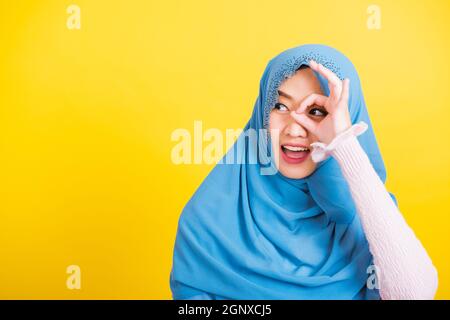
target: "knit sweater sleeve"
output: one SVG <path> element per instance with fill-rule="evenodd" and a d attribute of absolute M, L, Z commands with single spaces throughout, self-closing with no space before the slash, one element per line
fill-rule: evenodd
<path fill-rule="evenodd" d="M 438 282 L 437 271 L 423 246 L 407 223 L 376 172 L 356 136 L 361 133 L 351 135 L 351 130 L 337 137 L 330 143 L 327 153 L 336 159 L 347 182 L 357 209 L 374 261 L 381 299 L 433 299 L 437 290 Z"/>

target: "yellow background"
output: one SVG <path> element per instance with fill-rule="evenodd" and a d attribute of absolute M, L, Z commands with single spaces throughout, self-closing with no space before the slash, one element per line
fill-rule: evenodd
<path fill-rule="evenodd" d="M 173 165 L 169 154 L 175 143 L 169 138 L 176 128 L 193 129 L 194 120 L 203 120 L 203 128 L 242 128 L 250 116 L 258 91 L 260 77 L 269 59 L 285 49 L 306 43 L 326 43 L 343 52 L 353 61 L 360 75 L 366 100 L 388 171 L 388 187 L 397 197 L 401 211 L 428 251 L 438 269 L 440 284 L 437 298 L 450 299 L 450 153 L 449 149 L 450 127 L 450 63 L 450 1 L 375 1 L 381 8 L 381 30 L 369 30 L 366 25 L 368 1 L 266 1 L 258 0 L 152 1 L 76 0 L 72 2 L 58 0 L 16 1 L 0 1 L 0 298 L 51 298 L 170 299 L 169 276 L 177 222 L 182 208 L 213 165 Z M 73 264 L 81 267 L 81 290 L 66 289 L 66 267 Z M 66 8 L 73 3 L 81 7 L 81 30 L 68 30 Z"/>

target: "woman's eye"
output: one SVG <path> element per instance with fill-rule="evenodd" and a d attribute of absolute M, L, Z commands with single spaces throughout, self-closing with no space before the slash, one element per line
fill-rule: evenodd
<path fill-rule="evenodd" d="M 312 115 L 317 116 L 325 116 L 329 113 L 327 111 L 316 108 L 312 108 L 309 113 Z"/>
<path fill-rule="evenodd" d="M 289 110 L 284 104 L 280 103 L 276 103 L 274 107 L 276 109 L 282 111 L 287 111 Z"/>

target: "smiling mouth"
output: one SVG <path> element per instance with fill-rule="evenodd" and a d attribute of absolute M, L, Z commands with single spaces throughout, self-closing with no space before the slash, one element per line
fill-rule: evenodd
<path fill-rule="evenodd" d="M 296 164 L 300 163 L 306 160 L 308 157 L 310 153 L 310 149 L 308 147 L 304 146 L 295 146 L 289 145 L 285 144 L 287 145 L 281 145 L 281 149 L 283 158 L 287 163 Z"/>

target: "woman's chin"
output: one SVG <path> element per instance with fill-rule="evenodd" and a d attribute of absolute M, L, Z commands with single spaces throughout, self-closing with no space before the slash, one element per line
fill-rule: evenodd
<path fill-rule="evenodd" d="M 305 178 L 313 173 L 316 167 L 316 164 L 312 161 L 306 161 L 306 162 L 299 164 L 293 164 L 281 163 L 279 170 L 282 175 L 288 178 L 295 179 L 300 179 Z"/>

